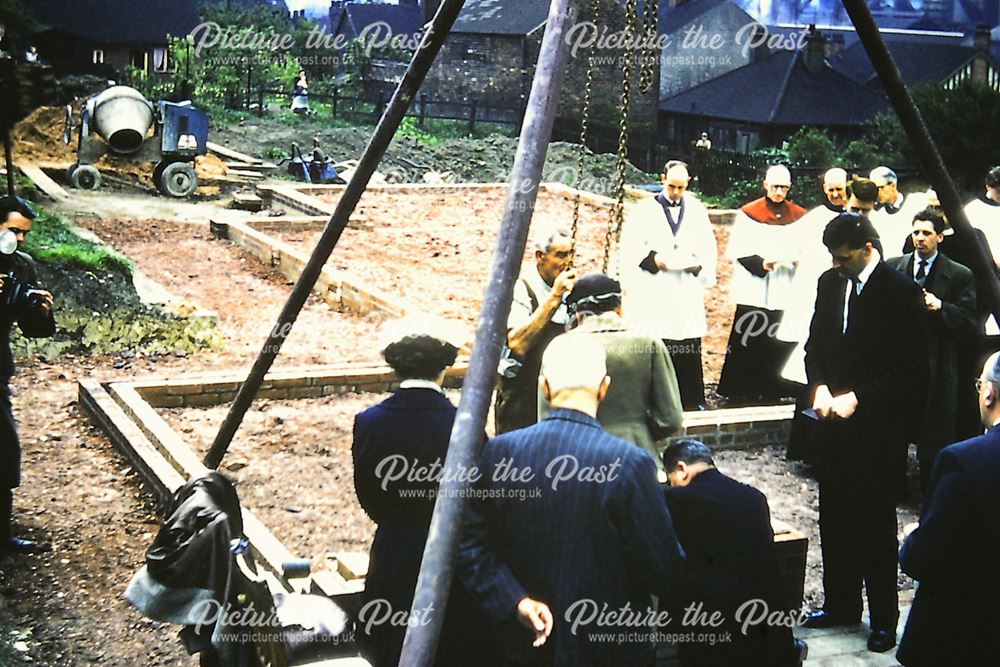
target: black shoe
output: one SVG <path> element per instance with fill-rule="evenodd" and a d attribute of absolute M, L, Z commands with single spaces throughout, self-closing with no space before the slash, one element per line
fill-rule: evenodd
<path fill-rule="evenodd" d="M 867 647 L 869 651 L 880 653 L 887 652 L 896 646 L 896 635 L 894 630 L 877 629 L 872 631 L 867 642 Z"/>
<path fill-rule="evenodd" d="M 11 538 L 8 544 L 2 547 L 2 551 L 13 553 L 36 553 L 50 551 L 49 547 L 32 541 L 18 538 Z"/>
<path fill-rule="evenodd" d="M 802 624 L 804 628 L 817 629 L 823 629 L 840 626 L 845 626 L 856 625 L 860 623 L 860 619 L 843 616 L 832 615 L 823 610 L 818 610 L 807 613 Z"/>

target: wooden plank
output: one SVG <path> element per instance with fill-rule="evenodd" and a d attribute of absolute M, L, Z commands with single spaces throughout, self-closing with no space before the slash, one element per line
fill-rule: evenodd
<path fill-rule="evenodd" d="M 337 570 L 345 580 L 350 580 L 364 578 L 366 577 L 369 569 L 369 554 L 358 552 L 339 552 L 336 554 Z"/>
<path fill-rule="evenodd" d="M 45 174 L 39 166 L 33 163 L 15 163 L 22 173 L 33 181 L 38 188 L 55 201 L 60 202 L 70 201 L 71 197 L 67 191 Z"/>
<path fill-rule="evenodd" d="M 186 482 L 185 477 L 172 466 L 163 456 L 135 423 L 98 382 L 90 380 L 79 381 L 79 402 L 85 413 L 107 433 L 113 443 L 130 461 L 146 482 L 156 493 L 162 502 L 168 502 L 175 491 Z"/>
<path fill-rule="evenodd" d="M 248 163 L 249 164 L 263 164 L 264 161 L 228 148 L 210 141 L 205 144 L 209 150 L 223 157 Z"/>

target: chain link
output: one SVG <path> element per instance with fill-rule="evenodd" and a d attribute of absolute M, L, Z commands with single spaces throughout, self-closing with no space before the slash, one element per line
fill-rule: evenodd
<path fill-rule="evenodd" d="M 644 0 L 643 5 L 643 23 L 642 34 L 643 46 L 639 51 L 642 55 L 643 61 L 641 65 L 639 89 L 642 94 L 647 94 L 653 86 L 656 72 L 655 66 L 660 56 L 657 46 L 658 42 L 658 1 Z"/>
<path fill-rule="evenodd" d="M 584 103 L 581 118 L 580 146 L 575 187 L 574 209 L 571 233 L 571 240 L 570 259 L 568 268 L 573 268 L 575 261 L 575 253 L 580 214 L 581 192 L 587 149 L 587 144 L 592 97 L 594 71 L 596 65 L 597 41 L 596 38 L 589 48 L 584 99 Z M 601 4 L 603 0 L 593 0 L 593 23 L 596 31 L 601 22 Z"/>
<path fill-rule="evenodd" d="M 624 217 L 625 183 L 627 166 L 632 65 L 634 54 L 627 49 L 623 56 L 621 99 L 621 114 L 614 186 L 615 200 L 612 208 L 605 240 L 603 267 L 604 272 L 616 278 L 619 272 L 617 266 L 611 272 L 610 263 L 612 245 L 617 246 L 620 238 Z M 625 43 L 632 46 L 635 42 L 637 17 L 637 0 L 627 0 L 626 5 L 625 29 L 626 33 Z"/>

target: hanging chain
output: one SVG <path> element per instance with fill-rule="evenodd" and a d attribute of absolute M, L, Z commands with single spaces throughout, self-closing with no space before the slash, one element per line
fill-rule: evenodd
<path fill-rule="evenodd" d="M 651 2 L 651 0 L 644 0 L 643 7 L 642 47 L 638 51 L 643 59 L 640 71 L 639 91 L 643 94 L 647 94 L 653 86 L 656 72 L 655 66 L 660 54 L 657 48 L 658 40 L 658 2 Z"/>
<path fill-rule="evenodd" d="M 635 54 L 628 48 L 635 43 L 637 15 L 637 0 L 627 0 L 625 21 L 626 39 L 626 50 L 623 56 L 621 99 L 621 115 L 614 187 L 615 201 L 612 207 L 605 242 L 603 266 L 604 272 L 616 278 L 619 272 L 617 265 L 613 272 L 609 270 L 612 243 L 617 247 L 620 238 L 624 215 L 625 185 L 628 151 L 630 94 L 631 88 L 632 62 Z"/>
<path fill-rule="evenodd" d="M 596 38 L 589 48 L 584 98 L 584 102 L 581 119 L 580 147 L 575 187 L 574 208 L 571 235 L 570 259 L 568 268 L 573 268 L 575 261 L 575 253 L 579 222 L 581 197 L 581 190 L 587 150 L 587 144 L 592 97 L 593 79 L 596 61 L 597 45 Z M 601 6 L 602 0 L 593 0 L 593 23 L 597 31 L 601 20 Z"/>

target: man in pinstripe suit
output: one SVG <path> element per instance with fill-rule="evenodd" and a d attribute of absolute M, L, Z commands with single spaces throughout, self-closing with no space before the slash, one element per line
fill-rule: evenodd
<path fill-rule="evenodd" d="M 503 434 L 486 445 L 479 469 L 480 479 L 473 487 L 460 554 L 459 575 L 492 621 L 490 629 L 503 658 L 511 664 L 580 665 L 651 665 L 654 657 L 650 622 L 657 614 L 651 594 L 667 595 L 681 574 L 684 553 L 675 536 L 672 521 L 656 477 L 656 467 L 649 453 L 603 431 L 595 415 L 609 385 L 603 347 L 581 337 L 565 336 L 554 339 L 543 356 L 542 389 L 553 408 L 547 419 L 527 428 Z"/>

